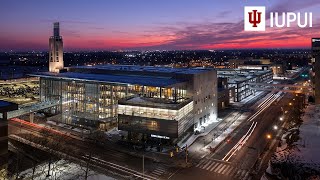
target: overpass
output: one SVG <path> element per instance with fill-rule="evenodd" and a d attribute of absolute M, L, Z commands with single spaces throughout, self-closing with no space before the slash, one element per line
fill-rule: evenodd
<path fill-rule="evenodd" d="M 250 89 L 260 90 L 265 91 L 280 91 L 284 92 L 299 93 L 308 92 L 312 91 L 312 88 L 308 86 L 295 85 L 287 84 L 278 84 L 260 83 L 246 83 L 249 85 Z"/>
<path fill-rule="evenodd" d="M 27 114 L 35 112 L 41 110 L 56 106 L 60 104 L 60 101 L 54 102 L 44 101 L 46 102 L 42 102 L 35 104 L 29 105 L 27 106 L 19 107 L 19 109 L 14 111 L 8 112 L 8 119 L 16 117 Z"/>

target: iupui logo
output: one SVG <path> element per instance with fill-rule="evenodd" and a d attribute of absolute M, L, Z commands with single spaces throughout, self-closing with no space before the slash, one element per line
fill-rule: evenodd
<path fill-rule="evenodd" d="M 266 12 L 266 8 L 262 6 L 247 6 L 245 7 L 244 18 L 245 16 L 244 23 L 244 27 L 245 31 L 265 31 L 266 27 L 266 17 L 265 19 Z"/>
<path fill-rule="evenodd" d="M 302 17 L 300 12 L 296 13 L 292 12 L 282 12 L 282 15 L 277 12 L 270 12 L 270 26 L 271 28 L 276 27 L 280 28 L 287 27 L 291 27 L 295 25 L 301 28 L 312 27 L 313 23 L 312 14 L 311 12 L 307 13 L 304 13 L 304 17 L 303 15 Z M 266 8 L 263 6 L 245 6 L 244 13 L 244 30 L 247 31 L 265 31 L 266 29 Z"/>

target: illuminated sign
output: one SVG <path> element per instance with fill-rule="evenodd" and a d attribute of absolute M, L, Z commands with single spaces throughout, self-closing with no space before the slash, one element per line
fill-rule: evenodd
<path fill-rule="evenodd" d="M 276 12 L 270 12 L 270 22 L 269 27 L 274 28 L 272 27 L 276 27 L 279 28 L 296 26 L 300 28 L 305 28 L 309 27 L 309 28 L 313 27 L 313 16 L 312 12 L 307 12 L 303 13 L 297 12 L 284 12 L 280 13 Z M 266 20 L 267 22 L 266 13 L 266 7 L 264 6 L 245 6 L 244 9 L 244 30 L 247 31 L 265 31 L 266 29 Z"/>
<path fill-rule="evenodd" d="M 151 134 L 151 137 L 163 139 L 171 139 L 169 137 L 165 136 L 163 136 Z"/>

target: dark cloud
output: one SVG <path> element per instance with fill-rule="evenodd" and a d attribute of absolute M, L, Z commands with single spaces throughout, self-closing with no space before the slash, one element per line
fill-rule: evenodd
<path fill-rule="evenodd" d="M 63 28 L 61 34 L 66 37 L 73 37 L 80 38 L 81 36 L 80 37 L 80 32 L 72 29 L 72 30 L 64 28 L 64 30 Z"/>
<path fill-rule="evenodd" d="M 101 27 L 90 27 L 90 29 L 99 30 L 105 30 L 105 28 Z"/>
<path fill-rule="evenodd" d="M 282 13 L 283 12 L 292 12 L 300 10 L 306 8 L 313 7 L 319 5 L 320 5 L 320 0 L 299 0 L 295 1 L 291 0 L 282 0 L 280 1 L 269 9 L 267 9 L 267 13 L 268 17 L 266 18 L 270 18 L 269 16 L 270 12 L 279 12 L 281 15 Z"/>
<path fill-rule="evenodd" d="M 219 13 L 218 12 L 217 18 L 224 18 L 229 16 L 232 12 L 233 11 L 228 10 L 227 11 L 223 11 Z"/>
<path fill-rule="evenodd" d="M 145 37 L 154 35 L 154 33 L 170 35 L 175 37 L 175 39 L 166 42 L 160 45 L 152 46 L 149 48 L 178 49 L 198 49 L 206 46 L 225 45 L 232 44 L 245 45 L 249 43 L 260 43 L 274 41 L 291 41 L 297 38 L 302 37 L 309 38 L 315 35 L 316 29 L 320 29 L 320 24 L 314 23 L 313 28 L 301 28 L 273 29 L 267 28 L 266 32 L 243 32 L 244 21 L 239 22 L 231 23 L 213 23 L 191 24 L 180 22 L 175 25 L 161 27 L 153 31 L 145 31 Z M 306 0 L 300 1 L 284 0 L 280 1 L 269 9 L 267 14 L 271 14 L 268 12 L 288 12 L 297 11 L 302 9 L 320 5 L 320 0 Z M 229 11 L 223 11 L 217 15 L 222 17 L 229 14 Z M 320 23 L 320 20 L 315 21 Z"/>
<path fill-rule="evenodd" d="M 58 22 L 68 24 L 91 24 L 93 23 L 88 21 L 74 20 L 66 20 L 50 19 L 44 19 L 40 21 L 43 22 L 51 22 L 49 23 Z"/>
<path fill-rule="evenodd" d="M 164 36 L 169 34 L 175 37 L 175 39 L 166 42 L 159 45 L 151 46 L 145 48 L 158 49 L 200 49 L 207 46 L 213 46 L 233 44 L 242 45 L 246 45 L 250 43 L 267 43 L 271 41 L 276 41 L 293 42 L 295 38 L 303 37 L 308 38 L 314 35 L 316 29 L 320 28 L 319 23 L 312 28 L 293 28 L 281 29 L 267 28 L 267 31 L 263 32 L 247 32 L 243 31 L 243 21 L 236 23 L 213 23 L 195 24 L 177 28 L 178 27 L 173 28 L 169 27 L 168 29 L 163 28 L 157 33 L 165 35 Z M 145 35 L 145 37 L 151 36 L 153 35 Z M 142 46 L 145 44 L 139 44 Z"/>
<path fill-rule="evenodd" d="M 115 30 L 113 31 L 112 32 L 112 33 L 121 34 L 131 34 L 128 32 Z"/>

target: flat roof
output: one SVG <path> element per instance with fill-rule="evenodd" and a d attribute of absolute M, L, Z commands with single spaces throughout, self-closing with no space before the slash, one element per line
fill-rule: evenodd
<path fill-rule="evenodd" d="M 158 66 L 146 66 L 128 65 L 97 65 L 93 66 L 75 66 L 70 68 L 81 69 L 96 69 L 111 70 L 128 71 L 132 71 L 151 72 L 157 72 L 168 73 L 187 74 L 196 74 L 214 70 L 213 68 L 205 68 L 201 67 L 191 68 L 177 68 Z"/>
<path fill-rule="evenodd" d="M 0 112 L 7 112 L 11 111 L 16 110 L 18 109 L 18 105 L 17 104 L 6 101 L 0 100 Z"/>
<path fill-rule="evenodd" d="M 77 80 L 83 81 L 104 82 L 109 83 L 128 84 L 132 84 L 159 87 L 165 87 L 181 83 L 185 82 L 171 77 L 160 77 L 141 75 L 121 75 L 99 74 L 94 74 L 70 72 L 58 73 L 44 72 L 40 72 L 42 73 L 31 74 L 31 76 L 50 78 L 56 79 Z"/>
<path fill-rule="evenodd" d="M 185 99 L 181 102 L 173 102 L 173 100 L 158 99 L 141 97 L 137 96 L 133 96 L 135 97 L 124 98 L 119 100 L 118 104 L 121 105 L 129 105 L 143 107 L 147 107 L 165 109 L 178 110 L 189 103 L 192 102 L 192 99 Z"/>
<path fill-rule="evenodd" d="M 217 72 L 218 75 L 238 75 L 236 76 L 242 75 L 253 76 L 257 76 L 262 75 L 273 71 L 269 70 L 255 69 L 218 69 Z"/>
<path fill-rule="evenodd" d="M 0 108 L 3 107 L 12 105 L 11 104 L 11 103 L 6 101 L 0 100 Z"/>

